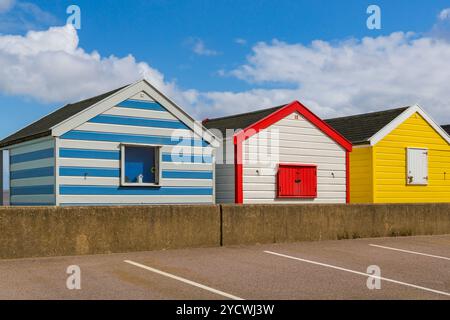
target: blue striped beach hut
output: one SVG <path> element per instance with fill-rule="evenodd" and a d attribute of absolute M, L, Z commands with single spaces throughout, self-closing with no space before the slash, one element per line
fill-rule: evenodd
<path fill-rule="evenodd" d="M 210 204 L 215 202 L 214 152 L 218 144 L 217 138 L 173 102 L 144 79 L 135 83 L 77 103 L 69 104 L 6 138 L 0 142 L 0 150 L 8 150 L 10 159 L 10 204 L 17 206 L 53 205 L 60 206 L 163 204 Z"/>

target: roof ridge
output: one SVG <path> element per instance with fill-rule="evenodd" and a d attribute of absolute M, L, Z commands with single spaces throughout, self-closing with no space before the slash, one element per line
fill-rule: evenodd
<path fill-rule="evenodd" d="M 406 107 L 402 107 L 384 110 L 377 111 L 352 115 L 339 117 L 326 119 L 324 121 L 338 120 L 341 119 L 350 118 L 354 118 L 364 116 L 371 116 L 384 113 L 402 110 L 405 110 L 411 107 L 409 106 L 404 106 Z"/>

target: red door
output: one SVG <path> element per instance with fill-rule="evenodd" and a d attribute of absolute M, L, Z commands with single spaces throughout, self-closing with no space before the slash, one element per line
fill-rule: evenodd
<path fill-rule="evenodd" d="M 314 165 L 281 164 L 280 164 L 279 167 L 277 183 L 278 185 L 278 198 L 313 198 L 317 197 L 317 167 Z"/>

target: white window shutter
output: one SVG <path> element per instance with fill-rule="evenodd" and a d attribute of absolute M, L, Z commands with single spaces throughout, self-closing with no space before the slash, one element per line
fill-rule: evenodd
<path fill-rule="evenodd" d="M 407 151 L 407 184 L 412 185 L 428 185 L 428 149 L 408 148 Z"/>

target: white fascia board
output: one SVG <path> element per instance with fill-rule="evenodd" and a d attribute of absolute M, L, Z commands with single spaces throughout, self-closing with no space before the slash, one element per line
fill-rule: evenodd
<path fill-rule="evenodd" d="M 197 122 L 172 101 L 145 80 L 141 80 L 126 87 L 79 113 L 52 127 L 52 135 L 58 137 L 76 128 L 90 119 L 102 113 L 115 106 L 121 102 L 143 91 L 159 103 L 177 118 L 185 124 L 198 135 L 207 141 L 214 147 L 218 147 L 219 145 L 216 137 L 210 132 L 199 122 Z"/>
<path fill-rule="evenodd" d="M 416 105 L 410 107 L 379 131 L 369 139 L 370 145 L 373 146 L 375 145 L 389 134 L 396 128 L 409 118 L 416 113 L 420 114 L 436 131 L 449 145 L 450 143 L 450 137 L 445 130 L 434 121 L 420 106 L 416 104 Z"/>

